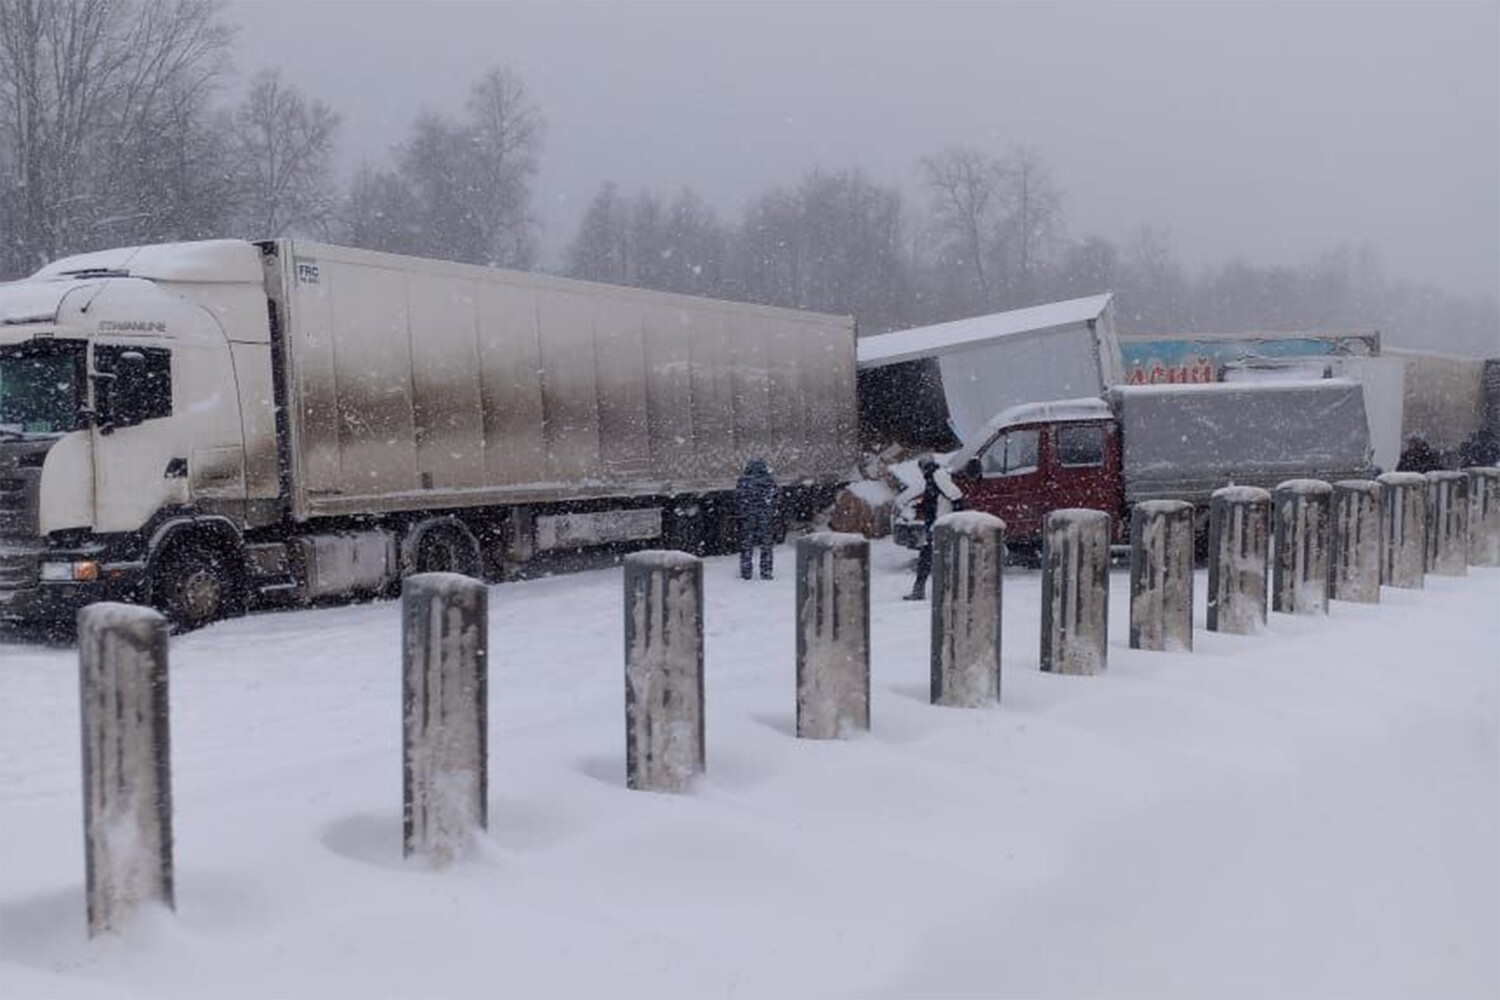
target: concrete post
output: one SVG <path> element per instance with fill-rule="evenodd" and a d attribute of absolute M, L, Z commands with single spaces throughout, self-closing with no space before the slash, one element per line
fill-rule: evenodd
<path fill-rule="evenodd" d="M 90 936 L 120 929 L 141 903 L 151 900 L 174 906 L 172 814 L 169 725 L 167 621 L 156 611 L 126 604 L 100 603 L 85 607 L 78 616 L 87 921 Z"/>
<path fill-rule="evenodd" d="M 1144 501 L 1132 509 L 1130 572 L 1130 648 L 1152 650 L 1191 651 L 1193 637 L 1194 510 L 1190 502 L 1169 501 Z"/>
<path fill-rule="evenodd" d="M 631 789 L 674 792 L 686 791 L 694 777 L 705 770 L 704 705 L 704 637 L 702 567 L 700 559 L 682 552 L 665 550 L 634 553 L 624 559 L 626 740 L 627 784 Z"/>
<path fill-rule="evenodd" d="M 1435 471 L 1426 474 L 1427 484 L 1428 540 L 1428 572 L 1435 575 L 1452 576 L 1466 576 L 1468 560 L 1468 492 L 1469 478 L 1465 473 L 1453 471 Z"/>
<path fill-rule="evenodd" d="M 1500 566 L 1500 467 L 1473 467 L 1465 470 L 1469 478 L 1469 526 L 1468 563 L 1475 566 Z"/>
<path fill-rule="evenodd" d="M 1275 611 L 1296 614 L 1328 614 L 1328 562 L 1330 515 L 1332 488 L 1327 482 L 1309 479 L 1298 479 L 1279 483 L 1273 495 L 1275 553 L 1272 580 L 1272 607 Z"/>
<path fill-rule="evenodd" d="M 1107 665 L 1110 515 L 1102 511 L 1087 509 L 1064 509 L 1051 512 L 1045 519 L 1043 538 L 1042 610 L 1040 664 L 1042 672 L 1089 675 L 1103 671 Z"/>
<path fill-rule="evenodd" d="M 1207 628 L 1211 631 L 1245 634 L 1253 633 L 1265 624 L 1267 619 L 1267 576 L 1269 548 L 1271 496 L 1267 491 L 1255 487 L 1233 486 L 1216 490 L 1211 497 Z"/>
<path fill-rule="evenodd" d="M 1330 597 L 1335 600 L 1365 603 L 1378 603 L 1380 598 L 1381 538 L 1381 484 L 1367 480 L 1344 480 L 1333 484 L 1332 564 L 1330 575 Z"/>
<path fill-rule="evenodd" d="M 796 619 L 797 735 L 802 738 L 834 739 L 870 729 L 870 665 L 869 544 L 865 538 L 856 534 L 818 533 L 799 538 L 796 548 Z"/>
<path fill-rule="evenodd" d="M 997 701 L 1000 696 L 1002 572 L 1004 553 L 1004 523 L 997 518 L 980 512 L 962 512 L 944 516 L 935 523 L 931 633 L 931 704 L 976 708 Z"/>
<path fill-rule="evenodd" d="M 454 573 L 424 573 L 406 578 L 402 590 L 403 762 L 403 855 L 423 857 L 436 866 L 444 866 L 465 852 L 475 829 L 487 828 L 487 699 L 488 591 L 482 582 Z"/>
<path fill-rule="evenodd" d="M 1420 473 L 1394 472 L 1376 477 L 1382 488 L 1381 513 L 1382 584 L 1399 588 L 1420 589 L 1424 584 L 1426 553 L 1426 478 Z"/>

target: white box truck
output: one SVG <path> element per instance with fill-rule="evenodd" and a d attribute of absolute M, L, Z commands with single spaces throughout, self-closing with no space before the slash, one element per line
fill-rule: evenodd
<path fill-rule="evenodd" d="M 82 604 L 106 598 L 150 602 L 187 627 L 263 600 L 386 591 L 409 572 L 439 570 L 498 576 L 542 550 L 619 543 L 715 550 L 733 536 L 731 490 L 749 457 L 766 458 L 790 501 L 823 499 L 850 474 L 857 453 L 854 319 L 726 302 L 286 240 L 201 242 L 108 250 L 59 260 L 22 281 L 0 285 L 0 619 L 69 619 Z"/>

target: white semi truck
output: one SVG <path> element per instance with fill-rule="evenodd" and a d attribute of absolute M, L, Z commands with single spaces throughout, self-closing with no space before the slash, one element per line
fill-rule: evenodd
<path fill-rule="evenodd" d="M 60 260 L 22 281 L 0 285 L 0 618 L 39 621 L 70 618 L 80 605 L 107 598 L 149 602 L 189 628 L 260 601 L 385 592 L 411 571 L 451 570 L 496 578 L 541 551 L 607 544 L 659 544 L 713 551 L 733 536 L 731 490 L 749 457 L 765 458 L 792 501 L 826 498 L 856 464 L 855 320 L 284 240 L 200 242 L 109 250 Z"/>

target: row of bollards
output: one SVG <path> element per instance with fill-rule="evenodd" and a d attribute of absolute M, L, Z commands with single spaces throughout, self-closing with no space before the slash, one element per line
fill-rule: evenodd
<path fill-rule="evenodd" d="M 1326 614 L 1329 599 L 1378 602 L 1381 586 L 1422 587 L 1424 573 L 1464 573 L 1468 564 L 1500 566 L 1500 468 L 1456 474 L 1387 474 L 1371 482 L 1288 481 L 1274 491 L 1232 486 L 1216 491 L 1211 500 L 1207 624 L 1211 631 L 1252 632 L 1266 621 L 1268 567 L 1275 609 L 1296 614 Z M 149 608 L 97 603 L 79 615 L 87 913 L 90 934 L 114 928 L 140 902 L 174 900 L 166 621 Z M 420 574 L 404 581 L 402 610 L 403 854 L 440 866 L 463 854 L 474 831 L 487 827 L 488 590 L 481 582 L 453 574 Z M 703 573 L 701 560 L 681 552 L 643 552 L 626 557 L 624 570 L 626 780 L 629 788 L 681 792 L 705 769 Z M 798 539 L 796 582 L 796 733 L 806 739 L 841 739 L 870 729 L 870 544 L 860 536 L 821 533 Z M 1004 524 L 990 515 L 969 512 L 940 518 L 934 536 L 930 701 L 938 706 L 975 707 L 998 701 L 1001 687 L 1001 607 Z M 1062 510 L 1049 513 L 1045 524 L 1040 665 L 1049 673 L 1094 674 L 1107 663 L 1110 516 L 1095 510 Z M 1132 649 L 1192 650 L 1194 510 L 1187 502 L 1140 503 L 1132 512 L 1129 635 Z"/>

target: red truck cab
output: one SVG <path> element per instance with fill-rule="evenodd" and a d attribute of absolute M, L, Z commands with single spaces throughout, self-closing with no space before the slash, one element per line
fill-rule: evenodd
<path fill-rule="evenodd" d="M 1103 510 L 1112 517 L 1112 537 L 1118 541 L 1124 537 L 1121 431 L 1113 412 L 1103 399 L 1082 399 L 1011 407 L 989 422 L 974 446 L 953 454 L 947 466 L 967 509 L 991 513 L 1005 521 L 1007 544 L 1024 547 L 1039 544 L 1046 513 L 1067 507 Z"/>

